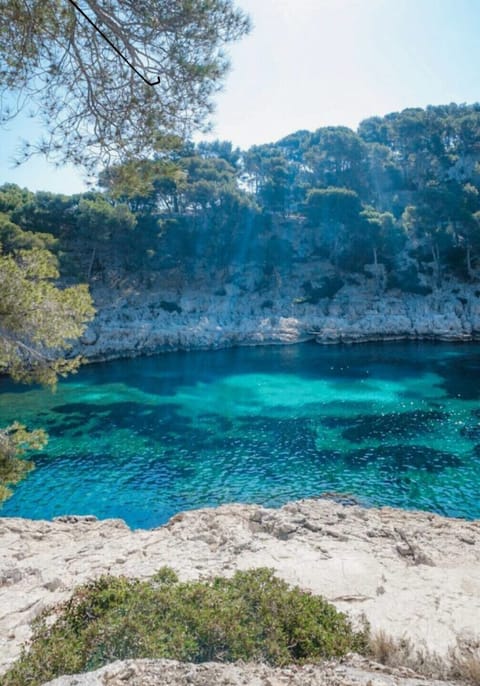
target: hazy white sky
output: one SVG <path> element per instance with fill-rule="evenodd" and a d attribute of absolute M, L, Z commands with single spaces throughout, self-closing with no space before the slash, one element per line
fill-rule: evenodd
<path fill-rule="evenodd" d="M 363 118 L 411 107 L 452 102 L 475 102 L 480 100 L 480 42 L 477 37 L 480 24 L 480 0 L 236 0 L 251 15 L 254 25 L 251 35 L 230 49 L 232 68 L 222 92 L 218 97 L 212 138 L 227 139 L 245 149 L 253 144 L 274 141 L 293 131 L 340 124 L 355 128 Z M 26 137 L 32 129 L 32 121 L 22 119 L 0 133 L 0 183 L 11 181 L 30 188 L 66 192 L 83 190 L 81 173 L 70 169 L 56 170 L 41 160 L 34 160 L 18 169 L 12 169 L 11 161 L 20 137 Z"/>

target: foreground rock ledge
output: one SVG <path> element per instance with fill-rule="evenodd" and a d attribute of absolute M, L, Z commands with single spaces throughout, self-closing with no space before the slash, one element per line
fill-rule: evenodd
<path fill-rule="evenodd" d="M 92 517 L 65 517 L 52 522 L 9 518 L 0 519 L 0 672 L 19 656 L 21 646 L 30 636 L 29 622 L 46 606 L 67 598 L 76 585 L 105 573 L 146 578 L 164 564 L 173 567 L 182 579 L 232 574 L 235 570 L 266 566 L 274 568 L 279 577 L 325 597 L 354 618 L 365 615 L 374 631 L 382 629 L 396 637 L 408 637 L 417 645 L 445 657 L 459 639 L 473 645 L 480 640 L 480 522 L 449 519 L 425 512 L 408 512 L 389 508 L 367 509 L 355 506 L 347 507 L 328 500 L 303 500 L 287 504 L 280 509 L 267 509 L 254 505 L 231 505 L 182 513 L 174 517 L 163 528 L 131 531 L 122 520 L 97 520 Z"/>
<path fill-rule="evenodd" d="M 453 682 L 418 679 L 408 670 L 389 670 L 369 661 L 353 657 L 344 664 L 332 662 L 319 665 L 291 666 L 284 668 L 271 668 L 265 665 L 235 663 L 231 664 L 207 663 L 199 664 L 189 664 L 166 660 L 143 660 L 116 662 L 96 671 L 79 675 L 59 677 L 45 686 L 137 686 L 210 686 L 214 685 L 231 686 L 423 686 L 447 686 Z"/>

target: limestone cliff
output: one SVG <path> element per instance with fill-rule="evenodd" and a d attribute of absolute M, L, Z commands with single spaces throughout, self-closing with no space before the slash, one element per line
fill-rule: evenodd
<path fill-rule="evenodd" d="M 316 286 L 315 275 L 321 267 L 310 264 L 304 271 L 269 288 L 255 288 L 254 273 L 227 285 L 219 291 L 212 291 L 207 280 L 193 282 L 176 288 L 166 283 L 150 290 L 126 291 L 97 288 L 93 290 L 97 308 L 97 315 L 77 350 L 90 359 L 105 359 L 171 350 L 298 342 L 314 338 L 320 343 L 355 342 L 404 339 L 433 339 L 447 341 L 468 341 L 480 339 L 480 286 L 451 280 L 431 293 L 424 295 L 392 290 L 378 292 L 370 278 L 358 276 L 345 282 L 334 295 L 322 297 L 322 288 Z M 305 297 L 305 278 L 316 298 Z"/>

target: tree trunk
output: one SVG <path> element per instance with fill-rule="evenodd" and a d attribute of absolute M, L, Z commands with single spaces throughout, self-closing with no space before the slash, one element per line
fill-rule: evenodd
<path fill-rule="evenodd" d="M 379 275 L 378 266 L 378 258 L 377 247 L 373 245 L 372 252 L 373 250 L 374 268 L 375 292 L 378 295 L 380 291 Z"/>
<path fill-rule="evenodd" d="M 441 285 L 441 273 L 440 256 L 440 252 L 439 248 L 436 244 L 432 244 L 432 253 L 434 265 L 434 273 L 435 285 L 438 289 Z"/>
<path fill-rule="evenodd" d="M 474 278 L 474 271 L 472 267 L 471 256 L 471 246 L 469 242 L 467 245 L 467 251 L 466 255 L 467 263 L 467 268 L 468 276 L 472 281 Z"/>
<path fill-rule="evenodd" d="M 96 255 L 96 246 L 93 247 L 93 248 L 87 275 L 87 282 L 91 282 L 90 281 L 92 275 L 93 267 Z"/>

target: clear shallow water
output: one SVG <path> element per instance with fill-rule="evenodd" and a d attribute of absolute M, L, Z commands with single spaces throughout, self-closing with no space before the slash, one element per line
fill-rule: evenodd
<path fill-rule="evenodd" d="M 292 499 L 317 496 L 326 491 L 350 492 L 366 504 L 428 509 L 452 516 L 480 518 L 480 345 L 454 345 L 427 343 L 399 343 L 324 347 L 314 344 L 279 347 L 243 348 L 209 352 L 176 353 L 89 366 L 59 385 L 56 393 L 0 381 L 0 426 L 17 419 L 31 428 L 45 427 L 51 436 L 46 450 L 33 456 L 37 467 L 15 490 L 15 495 L 0 508 L 0 515 L 45 518 L 72 513 L 124 518 L 132 528 L 158 526 L 178 511 L 230 502 L 256 502 L 274 507 Z"/>

